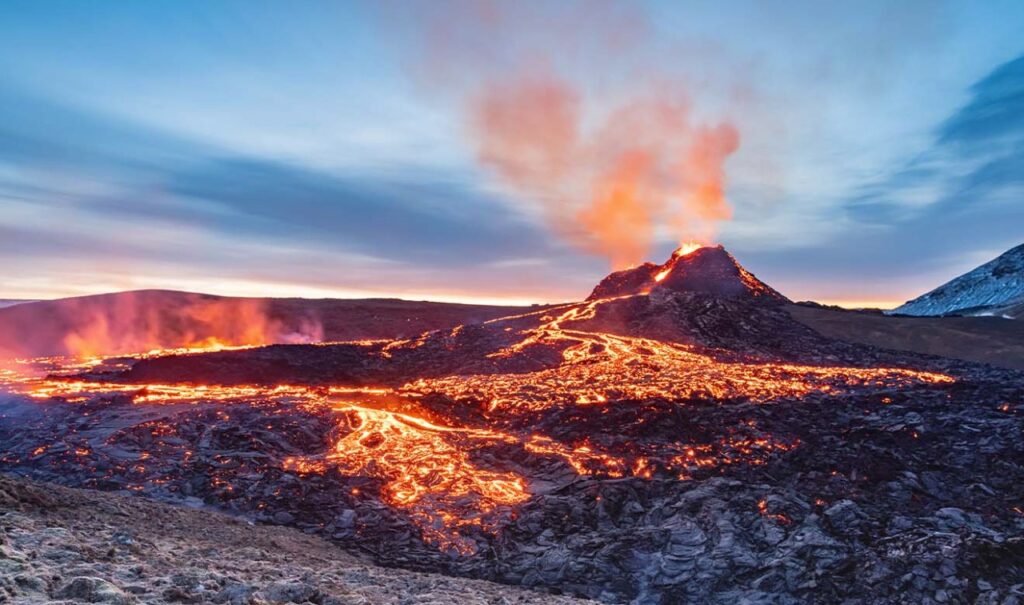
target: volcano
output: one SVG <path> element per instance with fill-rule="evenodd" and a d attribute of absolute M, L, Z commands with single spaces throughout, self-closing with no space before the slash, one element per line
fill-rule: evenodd
<path fill-rule="evenodd" d="M 691 251 L 677 250 L 668 261 L 660 265 L 649 263 L 610 274 L 597 285 L 587 300 L 592 300 L 627 295 L 644 294 L 660 290 L 700 293 L 733 299 L 760 299 L 768 301 L 787 302 L 786 298 L 745 270 L 723 246 L 701 246 Z"/>
<path fill-rule="evenodd" d="M 20 396 L 0 409 L 0 468 L 38 478 L 218 507 L 258 522 L 294 525 L 390 565 L 487 579 L 618 603 L 924 601 L 976 600 L 980 586 L 1008 595 L 1024 578 L 1022 409 L 1024 373 L 832 340 L 793 318 L 787 299 L 744 269 L 723 247 L 705 247 L 607 276 L 584 301 L 536 308 L 401 338 L 271 346 L 209 353 L 90 359 L 43 379 L 15 374 L 8 386 Z"/>
<path fill-rule="evenodd" d="M 662 265 L 651 263 L 609 275 L 602 280 L 587 299 L 444 330 L 426 332 L 414 339 L 302 346 L 282 346 L 202 355 L 168 356 L 143 360 L 117 379 L 132 382 L 179 382 L 235 384 L 320 384 L 340 381 L 361 384 L 401 384 L 418 378 L 449 375 L 522 373 L 556 368 L 565 362 L 566 352 L 586 345 L 592 348 L 582 356 L 595 356 L 616 348 L 606 337 L 647 339 L 655 343 L 674 344 L 719 357 L 734 359 L 751 356 L 811 363 L 825 359 L 854 359 L 849 346 L 825 338 L 792 318 L 782 306 L 789 301 L 741 266 L 722 246 L 703 247 L 686 254 L 678 252 Z"/>

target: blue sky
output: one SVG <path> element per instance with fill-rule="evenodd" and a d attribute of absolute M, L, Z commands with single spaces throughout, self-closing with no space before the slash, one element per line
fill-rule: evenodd
<path fill-rule="evenodd" d="M 416 72 L 410 3 L 165 1 L 99 3 L 9 0 L 0 5 L 0 271 L 0 298 L 61 296 L 133 288 L 162 287 L 246 295 L 375 296 L 491 301 L 563 300 L 582 297 L 608 269 L 605 259 L 580 252 L 551 231 L 526 200 L 476 163 L 457 95 L 427 90 Z M 741 132 L 741 148 L 727 161 L 727 195 L 735 212 L 718 237 L 749 269 L 794 299 L 894 303 L 910 298 L 1024 240 L 1024 4 L 1017 2 L 825 3 L 815 2 L 651 3 L 632 5 L 651 25 L 644 31 L 643 60 L 616 66 L 652 66 L 685 82 L 698 112 L 730 118 Z M 608 74 L 608 58 L 592 54 L 571 67 L 587 85 L 629 83 L 630 73 Z M 461 6 L 431 2 L 412 7 L 455 19 Z M 656 261 L 666 257 L 676 242 L 666 237 L 651 254 Z"/>

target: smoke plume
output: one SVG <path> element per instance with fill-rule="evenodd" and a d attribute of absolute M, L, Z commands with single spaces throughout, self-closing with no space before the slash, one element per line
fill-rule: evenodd
<path fill-rule="evenodd" d="M 71 355 L 83 357 L 105 354 L 136 353 L 159 349 L 316 342 L 323 339 L 323 328 L 317 317 L 275 313 L 267 299 L 226 298 L 192 293 L 160 291 L 138 291 L 34 303 L 5 309 L 0 337 L 0 357 L 34 357 L 46 355 Z"/>
<path fill-rule="evenodd" d="M 494 174 L 519 198 L 533 203 L 554 231 L 582 250 L 607 257 L 616 269 L 642 261 L 658 237 L 705 241 L 714 237 L 719 223 L 732 217 L 725 195 L 725 160 L 739 148 L 739 132 L 728 122 L 706 123 L 695 116 L 693 96 L 671 71 L 673 58 L 651 42 L 654 38 L 642 15 L 633 12 L 632 5 L 601 2 L 527 3 L 469 2 L 429 3 L 432 10 L 415 14 L 423 43 L 413 64 L 421 80 L 433 90 L 452 96 L 464 112 L 467 133 L 479 164 Z"/>

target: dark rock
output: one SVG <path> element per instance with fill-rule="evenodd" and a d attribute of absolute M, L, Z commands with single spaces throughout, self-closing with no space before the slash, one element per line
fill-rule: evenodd
<path fill-rule="evenodd" d="M 824 514 L 833 530 L 842 535 L 850 536 L 857 533 L 864 515 L 859 506 L 851 500 L 844 499 L 836 503 L 827 509 Z"/>
<path fill-rule="evenodd" d="M 317 587 L 301 580 L 288 580 L 273 583 L 257 592 L 257 596 L 264 599 L 270 603 L 304 603 L 317 600 L 321 593 Z"/>

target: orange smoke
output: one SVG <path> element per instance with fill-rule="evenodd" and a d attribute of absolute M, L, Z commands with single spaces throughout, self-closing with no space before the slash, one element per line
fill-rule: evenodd
<path fill-rule="evenodd" d="M 483 92 L 476 108 L 474 129 L 480 162 L 496 167 L 505 178 L 515 186 L 527 189 L 541 189 L 548 183 L 560 181 L 570 173 L 578 144 L 579 100 L 576 94 L 561 82 L 548 76 L 536 75 L 518 80 L 496 83 Z"/>
<path fill-rule="evenodd" d="M 653 160 L 649 153 L 641 151 L 626 152 L 612 168 L 611 174 L 601 175 L 601 181 L 595 184 L 595 190 L 590 205 L 582 207 L 576 215 L 589 238 L 584 243 L 588 249 L 607 255 L 613 267 L 617 269 L 632 265 L 644 258 L 655 237 L 653 210 L 654 194 L 646 185 L 646 176 L 651 172 Z"/>
<path fill-rule="evenodd" d="M 250 346 L 280 343 L 316 342 L 324 337 L 319 322 L 303 320 L 297 329 L 286 327 L 283 321 L 272 318 L 268 312 L 266 301 L 255 299 L 210 298 L 199 295 L 190 295 L 174 304 L 141 304 L 128 294 L 119 296 L 113 314 L 110 308 L 94 308 L 89 311 L 80 327 L 72 328 L 63 341 L 67 353 L 76 356 L 118 353 L 134 353 L 166 348 L 213 348 L 233 346 Z"/>
<path fill-rule="evenodd" d="M 552 227 L 582 249 L 608 257 L 614 269 L 636 264 L 647 256 L 661 229 L 668 229 L 677 240 L 714 238 L 718 222 L 731 218 L 731 209 L 725 197 L 725 161 L 739 146 L 739 132 L 728 122 L 714 126 L 694 125 L 686 96 L 676 93 L 659 98 L 655 92 L 645 92 L 598 120 L 598 127 L 584 132 L 580 99 L 585 98 L 566 81 L 547 76 L 488 83 L 474 108 L 474 130 L 480 160 L 526 197 L 538 201 Z"/>
<path fill-rule="evenodd" d="M 9 310 L 4 332 L 0 336 L 0 356 L 72 355 L 82 357 L 106 354 L 142 353 L 156 349 L 207 348 L 285 343 L 315 342 L 323 339 L 323 328 L 315 317 L 275 317 L 266 300 L 218 297 L 190 293 L 159 291 L 139 291 L 41 302 Z"/>
<path fill-rule="evenodd" d="M 719 224 L 733 214 L 726 198 L 725 162 L 739 147 L 739 133 L 729 122 L 709 123 L 694 117 L 692 87 L 685 87 L 670 58 L 676 49 L 664 47 L 638 5 L 597 0 L 570 0 L 547 3 L 517 3 L 486 0 L 450 0 L 410 9 L 408 3 L 397 4 L 392 22 L 405 20 L 412 29 L 402 32 L 403 42 L 421 37 L 424 48 L 415 48 L 416 79 L 465 110 L 471 146 L 479 163 L 490 170 L 523 201 L 531 204 L 555 232 L 582 250 L 607 257 L 615 269 L 642 261 L 659 238 L 713 240 Z"/>

